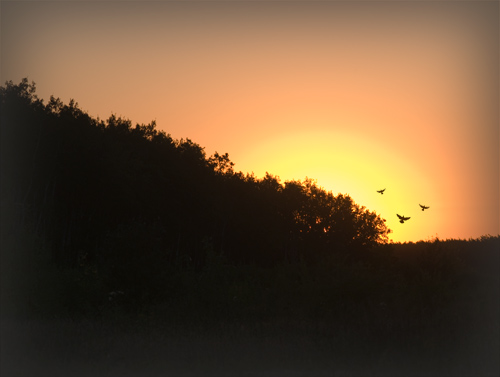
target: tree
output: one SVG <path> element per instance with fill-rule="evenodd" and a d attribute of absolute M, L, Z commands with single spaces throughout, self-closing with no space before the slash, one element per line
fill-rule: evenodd
<path fill-rule="evenodd" d="M 230 161 L 228 153 L 221 155 L 217 152 L 208 159 L 208 163 L 213 169 L 217 174 L 230 175 L 234 174 L 233 168 L 234 164 L 232 161 Z"/>

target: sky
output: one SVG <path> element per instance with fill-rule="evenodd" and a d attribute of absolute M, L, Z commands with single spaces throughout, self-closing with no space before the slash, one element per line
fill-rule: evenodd
<path fill-rule="evenodd" d="M 499 93 L 499 1 L 429 1 L 348 1 L 220 1 L 87 1 L 1 1 L 1 84 L 9 80 L 18 83 L 25 77 L 36 83 L 38 95 L 46 101 L 53 95 L 67 103 L 73 98 L 91 116 L 106 120 L 112 113 L 143 125 L 155 120 L 158 128 L 176 139 L 188 138 L 205 148 L 206 154 L 228 153 L 236 171 L 255 174 L 258 179 L 268 172 L 284 181 L 311 178 L 327 191 L 350 195 L 354 201 L 386 219 L 394 242 L 457 238 L 465 239 L 500 234 Z M 412 218 L 400 225 L 396 214 Z M 418 204 L 431 207 L 422 212 Z M 386 188 L 383 196 L 375 191 Z"/>

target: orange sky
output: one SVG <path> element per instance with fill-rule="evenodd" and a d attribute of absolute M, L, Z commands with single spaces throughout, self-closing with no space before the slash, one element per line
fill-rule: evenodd
<path fill-rule="evenodd" d="M 67 103 L 73 97 L 88 114 L 105 119 L 113 113 L 143 124 L 156 119 L 158 127 L 176 138 L 189 138 L 204 147 L 208 155 L 228 152 L 236 170 L 262 177 L 268 171 L 284 180 L 314 178 L 325 190 L 352 195 L 355 202 L 379 213 L 393 230 L 393 241 L 415 241 L 437 236 L 441 238 L 466 238 L 500 234 L 499 173 L 499 2 L 492 2 L 303 2 L 267 1 L 239 2 L 134 2 L 128 1 L 104 2 L 1 2 L 1 83 L 11 79 L 17 84 L 24 76 L 36 82 L 38 95 L 47 100 L 52 93 Z M 396 213 L 412 217 L 405 225 L 397 222 Z M 432 207 L 422 213 L 419 203 Z M 383 197 L 375 191 L 386 187 Z"/>

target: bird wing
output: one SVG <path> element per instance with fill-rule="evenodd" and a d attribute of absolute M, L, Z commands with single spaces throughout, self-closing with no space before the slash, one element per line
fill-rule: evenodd
<path fill-rule="evenodd" d="M 405 221 L 410 219 L 410 217 L 402 217 L 402 221 L 403 219 Z"/>
<path fill-rule="evenodd" d="M 398 213 L 397 215 L 399 219 L 404 219 L 404 217 L 399 215 Z"/>

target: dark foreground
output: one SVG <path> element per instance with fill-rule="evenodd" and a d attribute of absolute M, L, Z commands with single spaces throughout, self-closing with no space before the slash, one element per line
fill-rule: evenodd
<path fill-rule="evenodd" d="M 42 303 L 60 297 L 34 290 L 43 296 L 27 298 L 38 311 L 29 311 L 18 301 L 3 311 L 1 330 L 1 376 L 166 376 L 171 375 L 316 376 L 401 376 L 499 376 L 499 241 L 497 237 L 471 241 L 439 241 L 393 246 L 377 251 L 384 254 L 383 259 L 364 258 L 364 263 L 332 258 L 316 265 L 290 265 L 272 269 L 247 268 L 216 265 L 202 273 L 184 274 L 172 278 L 171 295 L 164 300 L 139 309 L 132 306 L 123 298 L 90 310 L 56 312 L 44 309 Z"/>

